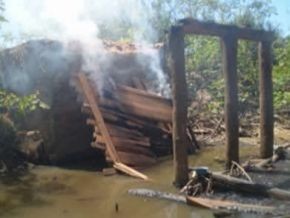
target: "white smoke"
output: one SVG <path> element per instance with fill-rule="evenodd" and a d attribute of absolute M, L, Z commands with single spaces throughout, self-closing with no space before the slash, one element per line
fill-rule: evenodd
<path fill-rule="evenodd" d="M 97 60 L 104 60 L 102 43 L 99 39 L 101 25 L 108 25 L 117 22 L 124 21 L 129 24 L 130 31 L 133 31 L 132 36 L 135 42 L 140 43 L 146 43 L 157 38 L 156 34 L 149 22 L 149 18 L 152 17 L 149 0 L 146 4 L 141 0 L 49 0 L 39 0 L 35 1 L 29 0 L 4 0 L 5 10 L 4 16 L 9 21 L 2 26 L 2 31 L 10 34 L 12 39 L 17 43 L 31 39 L 47 38 L 51 39 L 60 40 L 64 42 L 79 41 L 83 48 L 84 70 L 94 72 L 98 71 Z M 160 64 L 158 53 L 151 53 L 149 59 L 151 60 L 149 64 L 152 71 L 160 82 L 161 87 L 165 84 L 165 79 Z M 102 75 L 95 75 L 99 87 L 103 84 Z M 142 59 L 140 63 L 144 62 Z"/>
<path fill-rule="evenodd" d="M 99 25 L 111 23 L 115 21 L 123 20 L 128 22 L 134 31 L 134 38 L 139 42 L 144 40 L 144 32 L 148 38 L 154 38 L 154 33 L 148 21 L 151 16 L 150 11 L 149 4 L 142 4 L 140 0 L 82 0 L 39 0 L 35 1 L 27 0 L 4 0 L 5 8 L 4 16 L 9 22 L 3 26 L 5 31 L 9 31 L 13 36 L 22 37 L 20 36 L 33 37 L 43 37 L 55 39 L 81 39 L 94 38 L 98 36 Z"/>

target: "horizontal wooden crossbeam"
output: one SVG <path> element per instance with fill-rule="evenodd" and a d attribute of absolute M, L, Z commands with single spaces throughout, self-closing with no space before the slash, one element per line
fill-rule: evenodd
<path fill-rule="evenodd" d="M 256 41 L 273 41 L 274 37 L 274 33 L 270 31 L 258 30 L 253 29 L 244 27 L 239 27 L 232 25 L 218 24 L 210 22 L 202 22 L 191 18 L 187 18 L 179 21 L 184 33 L 187 34 L 207 35 L 211 36 L 224 37 L 227 35 L 231 34 L 237 38 Z"/>

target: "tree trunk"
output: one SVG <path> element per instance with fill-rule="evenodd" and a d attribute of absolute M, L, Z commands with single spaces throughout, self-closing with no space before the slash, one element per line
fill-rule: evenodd
<path fill-rule="evenodd" d="M 273 154 L 273 111 L 272 76 L 272 61 L 271 46 L 271 42 L 260 42 L 259 48 L 259 52 L 260 74 L 259 73 L 260 84 L 259 88 L 260 94 L 260 140 L 261 144 L 260 149 L 260 154 L 261 158 L 270 158 Z"/>

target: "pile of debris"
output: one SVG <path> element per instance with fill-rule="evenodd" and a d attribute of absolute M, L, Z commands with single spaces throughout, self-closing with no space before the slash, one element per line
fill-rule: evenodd
<path fill-rule="evenodd" d="M 146 86 L 140 86 L 142 81 L 137 82 L 135 87 L 131 87 L 117 84 L 112 80 L 108 89 L 104 89 L 101 93 L 95 83 L 87 75 L 80 73 L 75 78 L 74 83 L 77 91 L 81 94 L 83 103 L 82 111 L 88 115 L 87 124 L 93 126 L 94 130 L 94 139 L 92 146 L 103 151 L 108 162 L 120 162 L 135 168 L 142 168 L 150 166 L 156 162 L 158 156 L 168 155 L 172 153 L 172 125 L 171 121 L 172 107 L 172 101 L 156 94 L 150 93 L 144 90 Z M 188 130 L 188 148 L 189 152 L 193 152 L 196 147 L 194 137 Z"/>

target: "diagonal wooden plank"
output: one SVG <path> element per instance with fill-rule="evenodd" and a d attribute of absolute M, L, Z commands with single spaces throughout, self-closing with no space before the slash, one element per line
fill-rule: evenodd
<path fill-rule="evenodd" d="M 149 178 L 145 175 L 132 168 L 127 166 L 127 165 L 120 163 L 116 163 L 118 162 L 114 163 L 114 168 L 123 172 L 131 176 L 143 179 L 144 180 L 149 180 Z"/>
<path fill-rule="evenodd" d="M 88 80 L 85 74 L 79 72 L 78 77 L 80 82 L 81 88 L 90 106 L 97 125 L 99 128 L 101 133 L 105 140 L 106 148 L 108 152 L 110 157 L 114 163 L 114 168 L 118 169 L 124 173 L 134 177 L 139 178 L 144 180 L 148 180 L 147 176 L 128 166 L 120 162 L 120 159 L 118 155 L 107 128 L 101 112 L 94 94 L 94 90 L 92 89 Z"/>
<path fill-rule="evenodd" d="M 106 142 L 106 147 L 110 156 L 110 157 L 113 161 L 114 162 L 120 162 L 120 160 L 117 154 L 116 150 L 110 137 L 108 129 L 107 129 L 103 118 L 96 99 L 95 98 L 93 94 L 93 91 L 85 74 L 82 73 L 78 74 L 78 75 L 81 87 L 86 98 L 92 110 L 93 115 L 96 121 L 97 126 L 99 127 L 102 134 Z"/>

